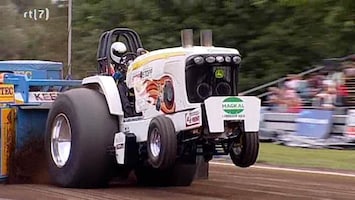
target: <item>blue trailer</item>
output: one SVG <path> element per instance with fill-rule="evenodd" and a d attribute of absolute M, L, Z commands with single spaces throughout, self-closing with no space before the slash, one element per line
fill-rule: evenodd
<path fill-rule="evenodd" d="M 9 72 L 17 74 L 22 74 L 26 75 L 30 80 L 32 78 L 37 79 L 53 79 L 58 80 L 63 79 L 63 63 L 59 62 L 48 61 L 34 60 L 11 60 L 9 61 L 0 61 L 0 72 Z"/>
<path fill-rule="evenodd" d="M 52 103 L 61 92 L 71 87 L 81 86 L 81 80 L 63 80 L 63 64 L 59 62 L 24 60 L 18 60 L 16 61 L 0 61 L 0 117 L 1 121 L 0 128 L 0 181 L 6 181 L 9 175 L 11 162 L 13 162 L 14 156 L 19 152 L 23 150 L 24 146 L 34 138 L 42 138 L 44 133 L 47 115 Z"/>

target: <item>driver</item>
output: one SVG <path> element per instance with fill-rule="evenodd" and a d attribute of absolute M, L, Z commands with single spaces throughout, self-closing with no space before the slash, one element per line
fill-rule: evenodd
<path fill-rule="evenodd" d="M 121 100 L 123 110 L 124 110 L 125 117 L 128 117 L 133 115 L 133 109 L 130 103 L 128 98 L 129 94 L 129 89 L 126 84 L 125 81 L 125 77 L 127 69 L 126 62 L 126 57 L 123 55 L 126 53 L 127 49 L 124 43 L 120 42 L 116 42 L 111 45 L 111 49 L 110 51 L 111 57 L 114 62 L 112 68 L 114 68 L 114 72 L 112 75 L 117 84 L 118 89 Z"/>
<path fill-rule="evenodd" d="M 113 66 L 115 69 L 115 71 L 118 71 L 124 74 L 126 70 L 126 57 L 123 55 L 127 52 L 127 48 L 125 44 L 121 42 L 114 42 L 111 46 L 110 52 L 112 60 L 114 61 Z"/>
<path fill-rule="evenodd" d="M 114 42 L 111 46 L 111 57 L 113 60 L 114 61 L 118 64 L 123 63 L 124 58 L 122 57 L 125 52 L 126 54 L 127 48 L 124 43 L 120 42 Z"/>

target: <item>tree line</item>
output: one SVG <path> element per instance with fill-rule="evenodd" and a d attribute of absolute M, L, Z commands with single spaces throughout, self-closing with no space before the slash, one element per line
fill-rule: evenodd
<path fill-rule="evenodd" d="M 151 50 L 175 46 L 180 46 L 180 29 L 191 28 L 197 32 L 202 29 L 213 29 L 214 46 L 222 46 L 236 48 L 240 51 L 243 59 L 240 74 L 240 88 L 245 89 L 279 78 L 289 73 L 301 72 L 319 62 L 324 58 L 344 56 L 355 52 L 355 1 L 348 0 L 198 0 L 73 0 L 73 55 L 72 59 L 73 73 L 76 77 L 84 77 L 87 71 L 96 70 L 96 53 L 99 37 L 102 32 L 117 27 L 127 27 L 136 30 L 140 35 L 146 49 Z M 49 0 L 5 0 L 0 5 L 0 26 L 0 60 L 19 59 L 41 59 L 67 62 L 67 9 L 54 7 Z M 33 7 L 33 5 L 50 7 L 52 16 L 49 21 L 35 22 L 21 19 L 22 11 Z M 198 43 L 197 33 L 194 43 Z"/>

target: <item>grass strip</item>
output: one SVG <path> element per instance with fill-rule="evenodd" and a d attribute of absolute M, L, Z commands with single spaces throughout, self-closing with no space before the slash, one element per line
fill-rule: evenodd
<path fill-rule="evenodd" d="M 324 149 L 314 149 L 295 147 L 290 147 L 269 143 L 261 143 L 259 155 L 257 163 L 264 164 L 293 167 L 308 167 L 312 168 L 333 169 L 351 170 L 355 171 L 355 150 L 346 150 Z"/>

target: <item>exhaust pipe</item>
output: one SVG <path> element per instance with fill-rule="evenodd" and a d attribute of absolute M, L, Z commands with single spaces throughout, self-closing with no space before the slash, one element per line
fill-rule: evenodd
<path fill-rule="evenodd" d="M 203 46 L 209 47 L 213 46 L 212 35 L 212 30 L 207 29 L 205 30 L 201 30 L 200 33 L 200 45 Z"/>
<path fill-rule="evenodd" d="M 181 41 L 182 45 L 184 48 L 187 47 L 192 47 L 193 45 L 193 30 L 191 29 L 185 29 L 181 31 Z"/>

